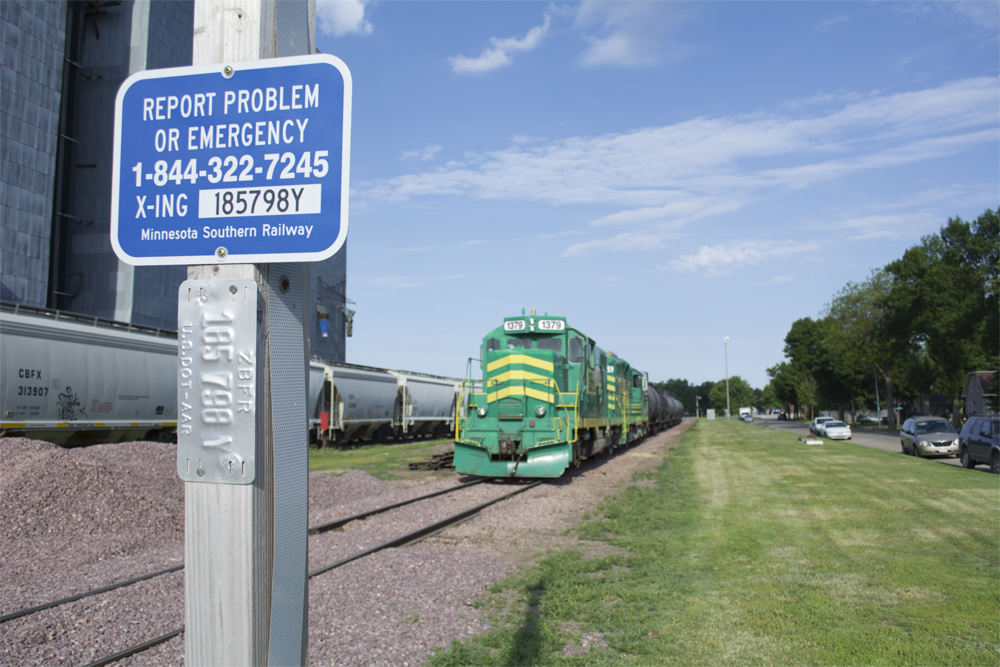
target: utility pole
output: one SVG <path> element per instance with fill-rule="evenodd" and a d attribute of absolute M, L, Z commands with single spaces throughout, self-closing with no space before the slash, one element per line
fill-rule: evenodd
<path fill-rule="evenodd" d="M 877 406 L 877 429 L 881 431 L 881 413 L 879 395 L 878 381 L 877 376 L 877 371 L 873 366 L 873 372 L 875 379 L 876 402 Z"/>

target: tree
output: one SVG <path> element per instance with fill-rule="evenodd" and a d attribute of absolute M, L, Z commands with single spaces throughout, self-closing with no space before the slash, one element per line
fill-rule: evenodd
<path fill-rule="evenodd" d="M 907 352 L 913 378 L 919 389 L 923 410 L 928 411 L 930 393 L 939 392 L 950 396 L 955 407 L 954 417 L 957 421 L 966 373 L 979 367 L 996 366 L 1000 344 L 1000 316 L 997 312 L 998 260 L 998 216 L 994 211 L 988 210 L 971 224 L 958 218 L 950 219 L 938 234 L 924 237 L 920 244 L 907 250 L 902 258 L 887 265 L 884 271 L 893 277 L 885 299 L 886 311 L 885 325 L 891 339 Z"/>
<path fill-rule="evenodd" d="M 773 391 L 777 399 L 783 403 L 785 407 L 791 409 L 793 405 L 797 408 L 801 405 L 796 392 L 796 384 L 795 371 L 788 362 L 781 362 L 767 369 L 768 375 L 772 378 L 768 385 Z"/>
<path fill-rule="evenodd" d="M 930 393 L 940 392 L 950 396 L 955 405 L 954 416 L 957 421 L 961 393 L 966 373 L 977 368 L 997 368 L 1000 364 L 1000 223 L 997 213 L 989 209 L 972 223 L 951 218 L 938 234 L 924 237 L 919 244 L 908 249 L 901 258 L 874 273 L 862 284 L 849 283 L 829 304 L 827 342 L 843 366 L 854 370 L 856 392 L 861 390 L 868 367 L 876 367 L 886 381 L 890 428 L 896 427 L 892 406 L 897 397 L 919 397 L 924 411 L 928 410 Z M 844 383 L 852 387 L 848 376 Z"/>
<path fill-rule="evenodd" d="M 754 405 L 754 391 L 748 383 L 738 376 L 730 376 L 729 381 L 729 398 L 732 411 L 737 411 L 739 407 L 746 407 Z M 724 379 L 715 383 L 709 391 L 708 396 L 712 406 L 717 412 L 725 413 L 727 403 L 726 380 Z"/>
<path fill-rule="evenodd" d="M 886 400 L 889 407 L 889 429 L 895 429 L 895 415 L 892 409 L 894 398 L 894 378 L 902 357 L 899 340 L 889 333 L 887 302 L 893 279 L 891 275 L 883 271 L 877 270 L 862 284 L 850 283 L 836 295 L 829 307 L 830 326 L 827 335 L 830 347 L 841 361 L 857 369 L 876 368 L 885 378 L 887 390 Z"/>
<path fill-rule="evenodd" d="M 696 395 L 701 397 L 697 402 L 703 415 L 705 410 L 711 406 L 710 393 L 715 383 L 707 381 L 695 388 Z"/>
<path fill-rule="evenodd" d="M 772 379 L 763 389 L 761 392 L 760 403 L 760 408 L 764 410 L 783 407 L 783 403 L 778 397 L 774 385 L 774 380 Z"/>

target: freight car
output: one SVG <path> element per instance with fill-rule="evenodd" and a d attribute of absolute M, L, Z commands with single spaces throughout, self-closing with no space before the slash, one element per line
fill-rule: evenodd
<path fill-rule="evenodd" d="M 531 314 L 505 318 L 503 324 L 486 335 L 482 343 L 483 388 L 479 391 L 468 389 L 474 380 L 467 378 L 460 404 L 468 392 L 468 415 L 456 415 L 454 466 L 459 473 L 495 477 L 557 477 L 582 460 L 628 444 L 644 436 L 679 423 L 684 409 L 678 400 L 649 387 L 648 376 L 614 354 L 604 351 L 591 339 L 561 317 Z"/>
<path fill-rule="evenodd" d="M 172 441 L 176 436 L 177 408 L 177 333 L 64 312 L 0 303 L 0 435 L 24 435 L 66 445 L 149 439 Z M 314 442 L 329 443 L 402 437 L 452 436 L 461 380 L 434 375 L 314 360 L 310 363 L 308 428 Z"/>
<path fill-rule="evenodd" d="M 177 417 L 177 332 L 124 324 L 108 320 L 4 303 L 0 308 L 0 431 L 7 435 L 29 434 L 33 437 L 67 445 L 147 439 L 171 439 L 175 433 Z"/>
<path fill-rule="evenodd" d="M 321 444 L 327 444 L 363 440 L 383 440 L 391 438 L 434 436 L 439 437 L 452 436 L 462 381 L 454 378 L 335 362 L 312 361 L 310 367 L 310 428 L 312 440 Z"/>

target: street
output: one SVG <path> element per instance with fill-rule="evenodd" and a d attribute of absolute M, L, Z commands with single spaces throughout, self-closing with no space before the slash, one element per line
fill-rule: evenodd
<path fill-rule="evenodd" d="M 897 453 L 903 456 L 898 431 L 877 431 L 869 427 L 863 427 L 859 429 L 852 427 L 852 440 L 846 441 L 854 444 Z M 765 422 L 769 424 L 769 428 L 791 432 L 799 436 L 809 436 L 808 424 L 803 422 L 787 421 L 780 421 L 773 415 L 758 415 L 754 420 L 753 425 L 761 425 Z M 926 460 L 944 463 L 950 465 L 961 466 L 959 459 L 955 457 L 931 457 Z M 989 467 L 981 465 L 976 468 L 985 471 Z"/>

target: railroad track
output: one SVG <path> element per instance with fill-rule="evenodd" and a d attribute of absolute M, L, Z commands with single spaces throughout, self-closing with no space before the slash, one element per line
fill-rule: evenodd
<path fill-rule="evenodd" d="M 528 484 L 519 484 L 514 490 L 422 526 L 368 548 L 354 552 L 329 564 L 317 568 L 307 573 L 310 579 L 385 549 L 397 548 L 418 542 L 451 526 L 467 520 L 492 505 L 536 487 L 543 482 L 538 481 Z M 0 625 L 35 613 L 154 579 L 183 569 L 183 564 L 74 595 L 0 616 Z M 437 497 L 455 493 L 488 481 L 480 479 L 371 510 L 309 528 L 310 537 L 319 536 L 329 532 L 343 529 L 348 524 Z M 97 667 L 110 664 L 148 650 L 182 634 L 184 630 L 183 626 L 164 634 L 88 663 L 86 667 Z"/>

